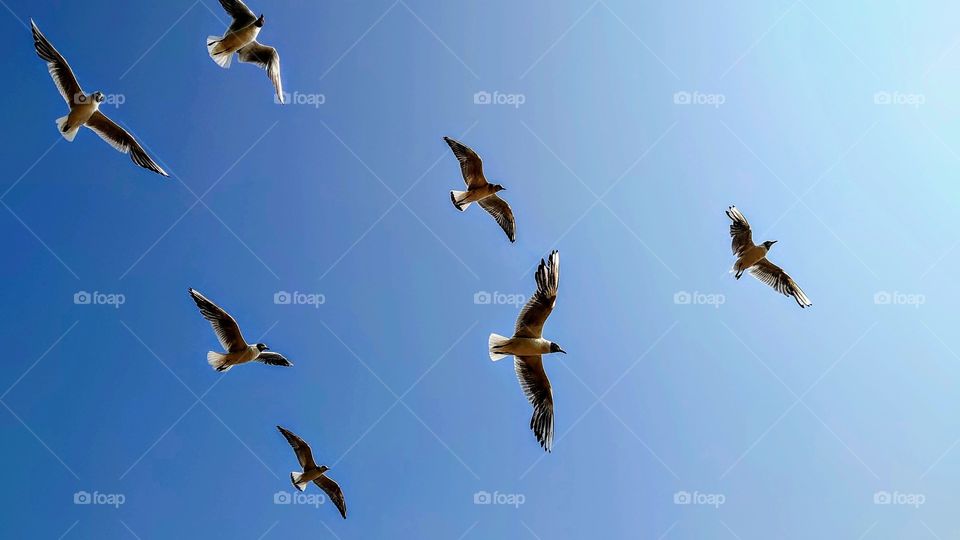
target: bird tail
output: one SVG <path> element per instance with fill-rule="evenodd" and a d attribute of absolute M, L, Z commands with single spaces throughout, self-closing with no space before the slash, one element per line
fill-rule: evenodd
<path fill-rule="evenodd" d="M 303 474 L 295 471 L 290 473 L 291 482 L 296 489 L 302 492 L 304 491 L 308 483 L 308 482 L 303 480 Z"/>
<path fill-rule="evenodd" d="M 212 351 L 208 351 L 207 356 L 208 364 L 212 366 L 217 371 L 224 372 L 228 370 L 233 366 L 227 365 L 227 355 L 226 355 Z"/>
<path fill-rule="evenodd" d="M 451 190 L 450 194 L 452 203 L 458 211 L 463 211 L 470 206 L 471 202 L 463 203 L 458 203 L 458 199 L 460 199 L 468 193 L 464 191 L 459 191 Z"/>
<path fill-rule="evenodd" d="M 492 361 L 497 361 L 512 355 L 498 352 L 495 352 L 495 349 L 504 345 L 511 339 L 497 334 L 492 333 L 489 337 L 488 342 L 489 350 L 489 354 Z"/>
<path fill-rule="evenodd" d="M 217 46 L 221 40 L 221 36 L 208 36 L 207 41 L 207 49 L 210 56 L 220 67 L 227 69 L 230 67 L 232 60 L 233 54 L 226 51 L 219 51 Z"/>
<path fill-rule="evenodd" d="M 71 127 L 67 125 L 68 116 L 63 116 L 65 117 L 58 118 L 56 122 L 59 131 L 62 135 L 68 142 L 72 142 L 79 130 L 79 126 L 75 127 Z"/>

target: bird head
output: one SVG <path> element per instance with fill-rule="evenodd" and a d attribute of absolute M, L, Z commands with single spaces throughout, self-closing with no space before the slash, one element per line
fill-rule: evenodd
<path fill-rule="evenodd" d="M 762 245 L 769 251 L 773 244 L 774 244 L 778 241 L 764 241 Z"/>
<path fill-rule="evenodd" d="M 557 353 L 557 352 L 561 353 L 566 354 L 566 351 L 565 351 L 556 343 L 551 342 L 550 348 L 550 352 L 553 353 Z"/>
<path fill-rule="evenodd" d="M 321 465 L 318 469 L 321 475 L 327 471 L 331 469 L 329 467 L 325 465 Z"/>
<path fill-rule="evenodd" d="M 503 186 L 499 184 L 494 184 L 493 187 L 494 191 L 497 192 L 502 191 L 507 189 Z"/>
<path fill-rule="evenodd" d="M 261 14 L 255 22 L 255 26 L 259 28 L 263 27 L 263 26 L 265 22 L 265 18 L 263 14 Z"/>
<path fill-rule="evenodd" d="M 105 97 L 103 93 L 99 91 L 97 91 L 93 93 L 94 102 L 98 103 L 102 103 L 104 101 Z"/>
<path fill-rule="evenodd" d="M 257 343 L 256 346 L 260 352 L 265 351 L 266 351 L 270 350 L 268 346 L 266 344 L 262 343 Z"/>

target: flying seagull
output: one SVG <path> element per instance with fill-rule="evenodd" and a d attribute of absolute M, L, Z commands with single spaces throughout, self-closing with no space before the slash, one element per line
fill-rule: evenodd
<path fill-rule="evenodd" d="M 133 162 L 139 166 L 165 176 L 169 176 L 144 150 L 133 136 L 98 110 L 101 103 L 105 100 L 105 96 L 100 90 L 86 95 L 65 59 L 46 38 L 31 18 L 31 26 L 36 52 L 47 64 L 48 70 L 60 93 L 69 106 L 69 114 L 56 120 L 59 131 L 67 141 L 72 142 L 81 126 L 86 126 L 121 153 L 129 153 Z"/>
<path fill-rule="evenodd" d="M 279 353 L 273 352 L 263 343 L 248 345 L 244 339 L 237 323 L 228 313 L 194 289 L 190 288 L 189 293 L 198 307 L 202 316 L 210 322 L 222 346 L 228 352 L 224 353 L 209 351 L 207 355 L 208 363 L 217 371 L 224 372 L 237 365 L 253 361 L 275 366 L 292 367 L 292 363 Z"/>
<path fill-rule="evenodd" d="M 275 48 L 261 44 L 256 39 L 264 24 L 265 19 L 263 14 L 257 16 L 240 0 L 219 0 L 225 11 L 232 17 L 233 21 L 223 36 L 207 36 L 207 49 L 210 56 L 218 65 L 225 69 L 230 67 L 234 53 L 238 54 L 239 62 L 252 63 L 265 69 L 275 89 L 277 101 L 282 104 L 284 99 L 280 70 L 280 61 L 278 53 Z"/>
<path fill-rule="evenodd" d="M 748 271 L 751 275 L 770 286 L 782 294 L 794 297 L 801 308 L 809 307 L 813 304 L 791 277 L 779 267 L 768 260 L 766 256 L 770 249 L 777 241 L 766 241 L 759 245 L 753 244 L 751 227 L 741 212 L 735 206 L 731 206 L 726 210 L 726 214 L 732 221 L 730 228 L 730 235 L 732 239 L 732 251 L 738 258 L 730 272 L 735 272 L 735 278 L 739 279 L 744 271 Z"/>
<path fill-rule="evenodd" d="M 455 140 L 448 137 L 443 137 L 460 163 L 462 175 L 468 191 L 450 191 L 451 201 L 457 210 L 464 211 L 471 203 L 476 202 L 496 220 L 511 242 L 516 242 L 516 227 L 513 213 L 508 203 L 499 197 L 496 193 L 507 189 L 499 184 L 490 184 L 483 175 L 481 158 L 470 148 Z"/>
<path fill-rule="evenodd" d="M 310 481 L 312 481 L 325 492 L 328 497 L 336 506 L 344 519 L 346 519 L 346 506 L 342 491 L 339 485 L 323 473 L 331 469 L 325 465 L 318 467 L 315 462 L 309 445 L 298 436 L 280 426 L 276 426 L 294 450 L 303 471 L 302 473 L 294 471 L 290 473 L 291 481 L 295 488 L 303 492 Z"/>
<path fill-rule="evenodd" d="M 555 250 L 549 255 L 549 264 L 541 260 L 536 273 L 537 291 L 520 312 L 516 323 L 513 337 L 509 338 L 494 333 L 489 336 L 489 352 L 491 360 L 496 361 L 511 355 L 515 357 L 514 366 L 517 377 L 524 392 L 534 409 L 530 426 L 541 445 L 547 452 L 551 452 L 554 438 L 554 408 L 551 384 L 543 368 L 542 355 L 557 352 L 566 353 L 559 345 L 542 337 L 543 326 L 555 305 L 559 281 L 559 253 Z"/>

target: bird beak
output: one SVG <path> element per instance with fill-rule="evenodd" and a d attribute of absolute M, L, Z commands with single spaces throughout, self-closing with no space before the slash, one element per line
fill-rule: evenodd
<path fill-rule="evenodd" d="M 562 350 L 564 349 L 559 349 L 559 352 L 565 354 L 566 354 L 566 351 Z"/>
<path fill-rule="evenodd" d="M 272 350 L 268 347 L 264 347 L 264 350 L 267 351 Z"/>
<path fill-rule="evenodd" d="M 772 245 L 778 242 L 779 241 L 771 241 L 771 245 Z"/>

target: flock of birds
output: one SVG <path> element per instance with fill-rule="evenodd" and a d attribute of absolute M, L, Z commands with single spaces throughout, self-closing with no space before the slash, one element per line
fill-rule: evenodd
<path fill-rule="evenodd" d="M 494 361 L 513 356 L 517 379 L 533 410 L 530 427 L 544 451 L 552 451 L 554 439 L 554 408 L 552 387 L 543 365 L 543 354 L 566 353 L 558 344 L 543 337 L 543 328 L 556 303 L 560 276 L 559 253 L 554 249 L 546 260 L 541 259 L 535 275 L 536 291 L 519 313 L 511 338 L 491 333 L 488 341 L 489 357 Z M 169 176 L 145 151 L 132 135 L 98 110 L 105 98 L 102 92 L 85 93 L 66 61 L 31 20 L 35 51 L 46 63 L 54 82 L 69 108 L 69 114 L 56 121 L 59 132 L 71 142 L 81 127 L 86 126 L 119 151 L 130 154 L 134 164 L 164 176 Z M 223 35 L 207 37 L 207 52 L 220 67 L 229 68 L 234 54 L 243 62 L 255 64 L 265 69 L 275 89 L 278 101 L 284 102 L 277 49 L 256 42 L 265 20 L 262 14 L 257 16 L 240 0 L 218 0 L 234 21 Z M 190 288 L 188 292 L 204 318 L 211 324 L 224 352 L 208 351 L 207 361 L 217 372 L 225 372 L 238 365 L 254 362 L 275 366 L 292 367 L 292 363 L 281 354 L 270 350 L 265 343 L 247 344 L 234 317 L 198 291 Z M 731 222 L 732 251 L 737 258 L 732 270 L 738 280 L 745 271 L 785 295 L 792 296 L 801 308 L 812 306 L 811 301 L 788 274 L 766 258 L 775 241 L 754 244 L 749 223 L 737 207 L 731 206 L 725 211 Z M 466 191 L 449 191 L 453 207 L 463 212 L 474 202 L 493 217 L 511 242 L 516 241 L 516 223 L 510 205 L 497 194 L 505 189 L 502 185 L 488 182 L 484 175 L 481 157 L 469 147 L 449 137 L 443 137 L 459 162 Z M 341 487 L 326 475 L 329 467 L 316 464 L 309 446 L 303 439 L 281 426 L 276 426 L 295 452 L 302 471 L 290 473 L 291 483 L 302 492 L 311 481 L 323 490 L 346 519 L 346 506 Z"/>

